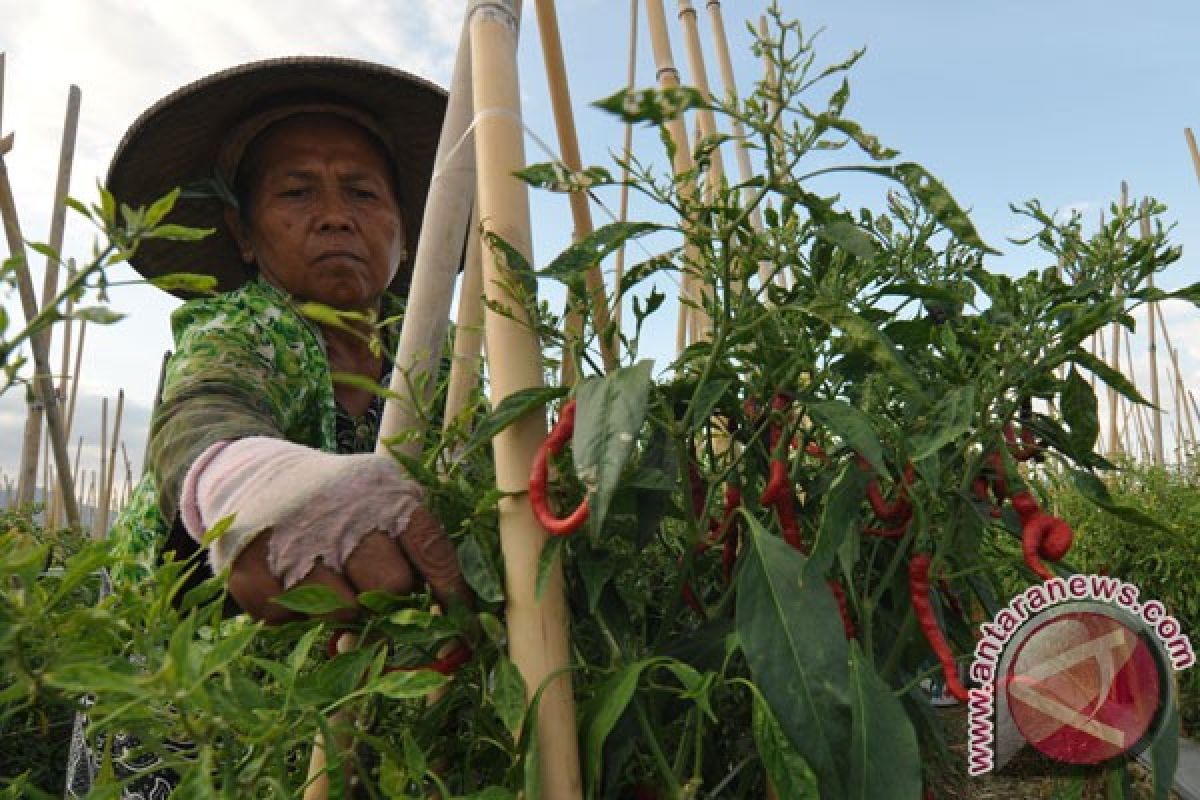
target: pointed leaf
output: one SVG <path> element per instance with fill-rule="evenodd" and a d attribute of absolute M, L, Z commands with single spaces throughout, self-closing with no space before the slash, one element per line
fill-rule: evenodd
<path fill-rule="evenodd" d="M 525 716 L 527 700 L 527 691 L 525 683 L 517 667 L 506 657 L 501 654 L 494 669 L 491 693 L 491 699 L 498 716 L 515 741 Z"/>
<path fill-rule="evenodd" d="M 850 694 L 853 712 L 853 719 L 848 797 L 858 800 L 873 800 L 880 797 L 917 800 L 922 796 L 921 757 L 912 723 L 901 704 L 864 656 L 857 640 L 850 643 Z"/>
<path fill-rule="evenodd" d="M 1090 471 L 1077 469 L 1071 471 L 1071 477 L 1076 487 L 1083 496 L 1104 510 L 1125 521 L 1158 529 L 1168 533 L 1176 533 L 1171 527 L 1137 508 L 1122 505 L 1113 500 L 1105 484 Z"/>
<path fill-rule="evenodd" d="M 879 366 L 894 384 L 901 386 L 917 398 L 922 398 L 924 393 L 917 379 L 903 357 L 887 337 L 873 324 L 838 301 L 822 299 L 817 299 L 805 306 L 803 310 L 842 332 L 847 338 L 851 348 L 861 350 Z"/>
<path fill-rule="evenodd" d="M 652 223 L 632 222 L 615 222 L 600 227 L 592 233 L 570 246 L 537 273 L 540 276 L 563 280 L 571 279 L 598 264 L 630 240 L 639 238 L 647 234 L 664 229 L 664 226 Z"/>
<path fill-rule="evenodd" d="M 535 409 L 540 409 L 552 401 L 566 395 L 566 388 L 548 387 L 532 387 L 514 392 L 503 399 L 497 407 L 485 418 L 477 424 L 461 455 L 459 460 L 485 443 L 489 442 L 500 432 Z"/>
<path fill-rule="evenodd" d="M 864 413 L 844 400 L 831 400 L 807 404 L 806 408 L 807 414 L 822 427 L 841 437 L 849 447 L 865 458 L 877 473 L 885 473 L 886 469 L 880 442 L 869 417 Z"/>
<path fill-rule="evenodd" d="M 585 782 L 586 787 L 585 796 L 593 797 L 603 764 L 603 744 L 633 697 L 642 671 L 649 662 L 640 661 L 620 668 L 605 680 L 596 692 L 597 704 L 592 711 L 585 736 L 585 753 L 586 759 Z"/>
<path fill-rule="evenodd" d="M 1096 374 L 1096 376 L 1127 399 L 1141 405 L 1153 407 L 1151 403 L 1142 396 L 1126 376 L 1089 352 L 1080 349 L 1071 355 L 1071 360 Z"/>
<path fill-rule="evenodd" d="M 799 800 L 816 800 L 820 797 L 816 777 L 809 766 L 791 744 L 766 702 L 755 688 L 753 692 L 752 725 L 757 750 L 778 797 Z"/>
<path fill-rule="evenodd" d="M 754 517 L 747 517 L 748 536 L 737 578 L 736 615 L 737 635 L 756 683 L 791 742 L 819 777 L 823 799 L 838 800 L 845 797 L 848 749 L 851 741 L 846 639 L 835 601 L 823 580 L 800 580 L 805 558 L 767 531 Z"/>
<path fill-rule="evenodd" d="M 1099 434 L 1098 403 L 1091 385 L 1084 379 L 1076 368 L 1072 367 L 1061 395 L 1061 407 L 1063 419 L 1069 429 L 1069 442 L 1077 453 L 1091 452 L 1094 448 Z"/>
<path fill-rule="evenodd" d="M 272 602 L 294 611 L 306 614 L 317 615 L 355 607 L 330 587 L 321 585 L 307 585 L 296 587 L 274 598 Z"/>
<path fill-rule="evenodd" d="M 975 403 L 975 392 L 973 384 L 961 387 L 955 387 L 946 391 L 928 415 L 929 430 L 912 436 L 910 458 L 915 461 L 925 459 L 970 430 L 974 419 Z"/>
<path fill-rule="evenodd" d="M 587 488 L 590 509 L 589 524 L 592 530 L 598 532 L 602 529 L 612 497 L 620 480 L 622 471 L 632 452 L 645 418 L 651 381 L 652 360 L 644 360 L 631 367 L 622 368 L 604 377 L 591 377 L 580 382 L 576 389 L 578 406 L 572 444 L 576 474 Z"/>

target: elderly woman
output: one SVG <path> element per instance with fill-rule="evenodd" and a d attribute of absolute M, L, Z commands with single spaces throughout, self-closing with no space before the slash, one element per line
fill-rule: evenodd
<path fill-rule="evenodd" d="M 154 413 L 146 477 L 114 533 L 128 552 L 148 560 L 165 548 L 184 558 L 196 551 L 207 530 L 230 516 L 234 522 L 208 549 L 212 571 L 229 570 L 229 592 L 245 612 L 274 624 L 292 616 L 271 599 L 297 584 L 325 584 L 353 604 L 356 594 L 373 589 L 405 594 L 425 580 L 441 602 L 468 598 L 451 541 L 422 503 L 422 492 L 388 457 L 374 455 L 382 400 L 356 382 L 338 381 L 340 373 L 387 384 L 396 330 L 382 326 L 383 348 L 372 347 L 372 321 L 397 317 L 408 280 L 445 101 L 440 89 L 401 71 L 347 59 L 305 57 L 258 62 L 230 69 L 186 86 L 160 101 L 135 122 L 119 147 L 109 172 L 108 187 L 123 203 L 143 204 L 179 185 L 186 191 L 170 220 L 216 231 L 199 243 L 148 241 L 130 261 L 146 277 L 183 272 L 215 275 L 222 293 L 183 304 L 172 317 L 176 349 L 167 365 L 160 403 Z M 312 302 L 352 316 L 309 318 L 300 309 Z"/>

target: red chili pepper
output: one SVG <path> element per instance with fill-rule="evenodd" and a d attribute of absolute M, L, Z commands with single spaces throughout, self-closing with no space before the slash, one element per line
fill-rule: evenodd
<path fill-rule="evenodd" d="M 768 481 L 760 498 L 760 505 L 773 507 L 779 520 L 783 539 L 796 550 L 805 552 L 794 510 L 792 492 L 789 481 L 786 452 L 782 455 L 776 453 L 782 434 L 782 425 L 773 422 L 769 434 L 769 440 L 772 456 Z M 791 401 L 785 394 L 779 393 L 772 399 L 772 408 L 776 411 L 784 411 Z"/>
<path fill-rule="evenodd" d="M 1027 490 L 1023 490 L 1013 495 L 1011 499 L 1011 504 L 1020 519 L 1023 523 L 1034 515 L 1041 511 L 1040 505 L 1035 497 Z"/>
<path fill-rule="evenodd" d="M 911 505 L 908 499 L 908 488 L 913 482 L 915 475 L 915 470 L 911 463 L 905 466 L 902 479 L 899 483 L 899 489 L 895 500 L 889 503 L 884 498 L 877 479 L 873 476 L 867 486 L 867 497 L 873 511 L 878 518 L 886 522 L 897 523 L 905 521 L 911 514 Z M 872 469 L 870 462 L 860 455 L 858 459 L 859 466 L 866 472 Z"/>
<path fill-rule="evenodd" d="M 1068 553 L 1073 543 L 1073 531 L 1070 525 L 1061 519 L 1055 517 L 1055 524 L 1046 531 L 1039 548 L 1039 554 L 1045 559 L 1053 561 L 1059 561 Z"/>
<path fill-rule="evenodd" d="M 937 623 L 930 599 L 930 581 L 929 576 L 931 561 L 930 555 L 924 552 L 913 555 L 909 563 L 909 585 L 911 602 L 919 624 L 931 648 L 941 664 L 944 672 L 946 688 L 957 700 L 964 703 L 968 701 L 968 694 L 959 677 L 955 660 L 943 633 Z"/>
<path fill-rule="evenodd" d="M 1004 461 L 999 451 L 993 451 L 986 456 L 985 461 L 992 469 L 992 491 L 998 505 L 1003 503 L 1008 498 L 1008 488 Z"/>
<path fill-rule="evenodd" d="M 469 646 L 459 643 L 445 655 L 425 664 L 413 666 L 391 666 L 383 668 L 385 673 L 398 672 L 409 672 L 423 670 L 430 670 L 446 676 L 452 675 L 464 664 L 469 661 L 473 653 Z"/>
<path fill-rule="evenodd" d="M 1043 539 L 1052 526 L 1059 521 L 1056 517 L 1040 512 L 1033 515 L 1024 521 L 1022 529 L 1022 550 L 1025 563 L 1037 574 L 1045 580 L 1050 580 L 1054 578 L 1054 573 L 1041 562 L 1040 551 Z"/>
<path fill-rule="evenodd" d="M 1036 457 L 1040 449 L 1032 429 L 1027 425 L 1022 425 L 1021 434 L 1021 445 L 1019 445 L 1011 423 L 1004 426 L 1004 434 L 1009 451 L 1014 459 L 1024 462 Z"/>
<path fill-rule="evenodd" d="M 825 450 L 820 445 L 815 442 L 808 442 L 803 451 L 808 455 L 819 460 L 824 464 L 828 464 L 830 460 Z"/>
<path fill-rule="evenodd" d="M 911 523 L 911 516 L 897 525 L 888 528 L 876 527 L 872 526 L 864 527 L 863 532 L 864 535 L 889 539 L 899 539 L 905 536 Z"/>
<path fill-rule="evenodd" d="M 556 517 L 549 507 L 547 496 L 548 468 L 548 458 L 559 453 L 569 440 L 573 433 L 576 405 L 573 397 L 562 408 L 560 417 L 547 438 L 538 449 L 532 464 L 529 482 L 529 498 L 535 516 L 544 529 L 552 535 L 557 536 L 571 534 L 586 522 L 590 511 L 587 499 L 583 499 L 575 511 L 565 518 Z"/>
<path fill-rule="evenodd" d="M 854 624 L 849 612 L 848 604 L 845 591 L 840 583 L 836 580 L 832 578 L 828 580 L 828 585 L 835 599 L 843 623 L 845 634 L 848 640 L 855 638 L 856 632 Z"/>

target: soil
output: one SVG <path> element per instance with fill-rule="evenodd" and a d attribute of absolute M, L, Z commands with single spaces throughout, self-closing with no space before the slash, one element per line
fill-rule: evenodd
<path fill-rule="evenodd" d="M 1024 749 L 999 772 L 973 778 L 966 774 L 966 734 L 967 712 L 963 705 L 938 711 L 946 725 L 947 736 L 954 759 L 950 771 L 943 770 L 929 776 L 930 790 L 928 797 L 940 800 L 1109 800 L 1107 772 L 1095 768 L 1085 770 L 1048 759 L 1029 746 Z M 1132 800 L 1153 800 L 1153 784 L 1149 771 L 1134 761 L 1129 767 Z M 1171 791 L 1170 800 L 1183 800 L 1179 794 Z"/>

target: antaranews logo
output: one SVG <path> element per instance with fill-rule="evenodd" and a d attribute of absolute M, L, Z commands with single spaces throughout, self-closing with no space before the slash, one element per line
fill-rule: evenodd
<path fill-rule="evenodd" d="M 1013 598 L 990 622 L 981 626 L 970 674 L 977 687 L 970 689 L 968 741 L 968 773 L 975 776 L 1000 768 L 1027 743 L 1050 758 L 1071 764 L 1092 765 L 1137 754 L 1156 738 L 1174 698 L 1170 670 L 1182 671 L 1196 663 L 1192 645 L 1179 623 L 1157 599 L 1141 603 L 1139 588 L 1112 576 L 1076 575 L 1035 585 Z"/>

